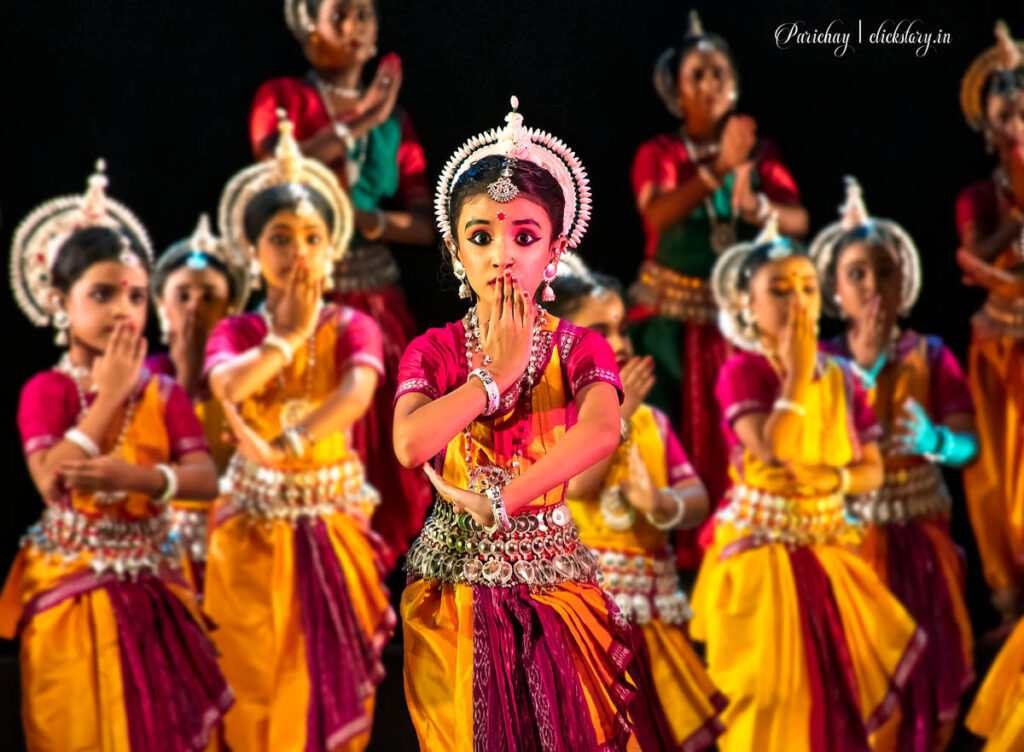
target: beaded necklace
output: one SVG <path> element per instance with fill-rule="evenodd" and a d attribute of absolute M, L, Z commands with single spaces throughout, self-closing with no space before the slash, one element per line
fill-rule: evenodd
<path fill-rule="evenodd" d="M 497 466 L 477 467 L 473 459 L 472 421 L 463 431 L 465 450 L 464 458 L 469 470 L 470 489 L 481 493 L 491 486 L 505 487 L 520 473 L 522 456 L 526 444 L 527 422 L 530 410 L 529 394 L 539 380 L 538 369 L 545 350 L 544 324 L 546 320 L 546 311 L 538 305 L 533 328 L 530 358 L 526 369 L 513 389 L 520 390 L 515 402 L 515 410 L 521 409 L 518 434 L 513 441 L 514 449 L 510 468 Z M 467 371 L 473 371 L 473 354 L 483 351 L 479 321 L 475 307 L 468 311 L 463 320 L 465 335 L 465 348 Z M 490 357 L 484 352 L 483 357 L 484 366 L 491 362 Z"/>

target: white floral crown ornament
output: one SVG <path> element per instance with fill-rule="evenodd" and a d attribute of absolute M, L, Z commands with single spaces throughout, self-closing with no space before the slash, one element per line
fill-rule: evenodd
<path fill-rule="evenodd" d="M 329 239 L 332 262 L 338 262 L 347 250 L 354 230 L 354 213 L 350 199 L 340 186 L 333 172 L 318 161 L 303 156 L 293 135 L 294 126 L 283 110 L 278 110 L 278 125 L 279 137 L 273 158 L 245 168 L 230 179 L 221 196 L 218 213 L 218 226 L 233 265 L 246 270 L 250 276 L 249 284 L 254 286 L 259 272 L 252 267 L 256 261 L 254 250 L 244 231 L 244 216 L 250 201 L 265 189 L 280 185 L 286 186 L 299 199 L 296 211 L 301 217 L 316 211 L 308 192 L 313 189 L 326 200 L 334 214 L 334 227 Z"/>
<path fill-rule="evenodd" d="M 309 14 L 305 0 L 285 0 L 284 5 L 284 11 L 286 23 L 290 30 L 296 38 L 303 40 L 314 30 L 315 26 L 314 20 Z"/>
<path fill-rule="evenodd" d="M 832 264 L 838 241 L 848 232 L 860 228 L 868 229 L 873 226 L 884 229 L 894 238 L 902 275 L 900 314 L 905 315 L 909 313 L 920 293 L 922 276 L 919 253 L 913 240 L 899 224 L 891 220 L 869 216 L 863 198 L 862 189 L 855 177 L 845 176 L 846 195 L 844 204 L 839 208 L 840 219 L 819 232 L 810 245 L 809 254 L 815 264 L 822 282 L 822 306 L 825 313 L 835 318 L 839 316 L 840 311 L 834 300 L 835 289 L 825 289 L 829 281 L 827 271 Z"/>
<path fill-rule="evenodd" d="M 492 129 L 468 139 L 448 160 L 437 183 L 435 199 L 435 210 L 438 227 L 444 238 L 453 235 L 449 215 L 451 192 L 458 180 L 474 163 L 487 156 L 501 156 L 506 160 L 501 176 L 488 186 L 488 194 L 497 202 L 507 202 L 518 196 L 518 188 L 513 182 L 515 162 L 528 161 L 545 169 L 555 178 L 562 190 L 565 201 L 562 228 L 570 247 L 577 247 L 586 231 L 591 215 L 591 194 L 585 169 L 576 155 L 565 143 L 546 132 L 524 127 L 517 97 L 511 98 L 512 111 L 505 118 L 506 125 L 500 129 Z"/>
<path fill-rule="evenodd" d="M 191 257 L 184 263 L 194 268 L 201 268 L 205 263 L 200 257 L 195 265 L 190 258 L 197 252 L 216 259 L 226 268 L 234 283 L 235 294 L 231 309 L 236 312 L 243 311 L 251 291 L 250 278 L 245 268 L 238 265 L 235 257 L 228 252 L 223 241 L 212 232 L 208 215 L 204 213 L 199 218 L 197 225 L 191 236 L 173 244 L 164 252 L 156 263 L 156 272 L 174 265 L 183 257 Z M 160 291 L 153 290 L 158 298 Z"/>
<path fill-rule="evenodd" d="M 46 326 L 55 313 L 53 301 L 52 267 L 61 246 L 74 232 L 91 227 L 105 227 L 120 233 L 123 242 L 122 263 L 135 266 L 140 262 L 128 245 L 133 242 L 144 251 L 151 262 L 153 257 L 152 245 L 145 227 L 131 210 L 106 195 L 107 180 L 104 159 L 96 162 L 96 171 L 89 177 L 87 190 L 83 194 L 58 197 L 44 203 L 31 212 L 19 225 L 12 241 L 10 263 L 11 283 L 16 302 L 32 323 L 38 326 Z"/>
<path fill-rule="evenodd" d="M 711 287 L 714 299 L 719 310 L 718 323 L 723 336 L 739 348 L 756 352 L 759 348 L 758 340 L 750 332 L 749 322 L 743 319 L 749 314 L 742 294 L 739 290 L 740 273 L 748 257 L 757 249 L 768 245 L 767 257 L 773 260 L 787 257 L 794 253 L 793 246 L 778 232 L 778 215 L 773 210 L 758 236 L 752 241 L 739 243 L 730 247 L 719 256 L 712 270 Z"/>

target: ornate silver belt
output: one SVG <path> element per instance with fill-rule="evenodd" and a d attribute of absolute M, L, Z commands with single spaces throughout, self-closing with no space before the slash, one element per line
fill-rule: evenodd
<path fill-rule="evenodd" d="M 904 522 L 922 517 L 949 516 L 952 504 L 939 467 L 929 463 L 895 471 L 886 471 L 884 486 L 875 493 L 851 498 L 849 505 L 858 517 L 868 524 L 875 525 Z"/>
<path fill-rule="evenodd" d="M 201 563 L 207 561 L 207 543 L 208 521 L 209 515 L 207 511 L 196 509 L 172 506 L 172 520 L 169 535 L 170 539 L 181 547 L 192 561 Z"/>
<path fill-rule="evenodd" d="M 717 319 L 717 309 L 708 280 L 681 274 L 651 261 L 645 261 L 641 266 L 638 279 L 630 289 L 630 296 L 638 303 L 656 307 L 660 315 L 686 322 L 701 323 L 714 323 Z"/>
<path fill-rule="evenodd" d="M 670 624 L 681 624 L 694 616 L 687 597 L 679 588 L 673 556 L 670 551 L 657 556 L 624 552 L 613 549 L 593 548 L 602 568 L 604 589 L 610 594 L 624 616 L 635 620 L 638 624 L 645 624 L 654 619 Z"/>
<path fill-rule="evenodd" d="M 497 587 L 524 585 L 541 588 L 568 581 L 598 584 L 599 565 L 593 553 L 579 542 L 579 534 L 567 505 L 563 503 L 550 507 L 520 512 L 510 519 L 514 529 L 507 532 L 500 530 L 487 535 L 468 513 L 456 514 L 449 503 L 439 499 L 435 504 L 433 513 L 408 553 L 405 568 L 411 577 L 457 584 L 479 584 Z"/>
<path fill-rule="evenodd" d="M 977 313 L 983 328 L 1000 336 L 1018 339 L 1024 337 L 1024 300 L 1008 300 L 990 294 L 979 313 Z"/>
<path fill-rule="evenodd" d="M 21 546 L 31 546 L 46 554 L 72 560 L 91 553 L 90 568 L 98 574 L 113 573 L 119 578 L 134 578 L 142 572 L 156 573 L 166 566 L 179 567 L 181 560 L 181 551 L 168 536 L 171 523 L 170 510 L 166 508 L 154 516 L 128 521 L 105 516 L 94 517 L 66 507 L 48 506 L 40 521 L 29 528 L 21 540 Z"/>
<path fill-rule="evenodd" d="M 231 461 L 227 473 L 230 497 L 234 506 L 250 516 L 271 519 L 282 519 L 293 522 L 302 517 L 329 514 L 347 510 L 350 506 L 358 506 L 365 510 L 379 503 L 379 493 L 366 483 L 361 463 L 356 459 L 312 470 L 288 471 L 272 469 L 249 461 L 237 453 Z"/>
<path fill-rule="evenodd" d="M 395 284 L 400 276 L 399 268 L 387 246 L 374 244 L 352 248 L 334 265 L 334 289 L 340 292 L 353 292 L 370 290 Z"/>

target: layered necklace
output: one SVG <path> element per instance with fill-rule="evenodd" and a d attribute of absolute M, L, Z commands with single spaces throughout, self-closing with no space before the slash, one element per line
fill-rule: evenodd
<path fill-rule="evenodd" d="M 513 452 L 510 468 L 505 468 L 495 465 L 483 467 L 475 466 L 473 452 L 472 421 L 463 431 L 465 452 L 464 457 L 469 473 L 470 489 L 481 494 L 489 487 L 505 487 L 520 473 L 523 454 L 526 444 L 531 401 L 529 397 L 531 390 L 539 380 L 538 370 L 548 349 L 549 333 L 544 330 L 547 313 L 542 307 L 537 306 L 532 335 L 530 358 L 524 373 L 510 391 L 514 395 L 516 408 L 522 407 L 522 413 L 519 417 L 517 434 L 513 441 Z M 465 353 L 468 372 L 473 370 L 473 358 L 475 353 L 483 353 L 483 366 L 490 364 L 491 359 L 483 350 L 480 323 L 475 307 L 469 310 L 463 320 L 465 335 Z"/>
<path fill-rule="evenodd" d="M 354 141 L 355 155 L 350 152 L 346 154 L 345 167 L 346 177 L 349 187 L 354 186 L 358 181 L 367 158 L 369 134 L 367 132 Z M 329 118 L 333 124 L 345 124 L 340 119 L 335 109 L 332 96 L 336 94 L 343 96 L 353 96 L 351 92 L 355 91 L 355 96 L 361 96 L 361 91 L 336 86 L 325 81 L 318 76 L 314 76 L 315 84 Z"/>
<path fill-rule="evenodd" d="M 735 244 L 737 240 L 736 224 L 737 220 L 735 213 L 731 212 L 728 221 L 723 221 L 716 213 L 713 200 L 714 192 L 704 199 L 704 205 L 711 227 L 709 242 L 714 252 L 720 254 Z M 691 162 L 695 168 L 702 162 L 714 156 L 721 150 L 717 143 L 712 143 L 699 146 L 693 143 L 683 129 L 681 134 L 684 147 Z"/>
<path fill-rule="evenodd" d="M 89 375 L 89 369 L 84 366 L 77 366 L 72 363 L 69 353 L 65 351 L 56 367 L 57 371 L 70 377 L 75 385 L 79 401 L 80 411 L 76 420 L 76 425 L 84 415 L 88 407 L 85 382 Z M 123 414 L 121 427 L 114 445 L 109 454 L 114 455 L 118 454 L 123 445 L 133 418 L 135 407 L 134 394 L 128 398 L 127 406 Z M 96 491 L 93 495 L 97 503 L 101 505 L 108 505 L 122 502 L 127 496 L 127 491 Z"/>
<path fill-rule="evenodd" d="M 314 386 L 314 374 L 316 362 L 316 337 L 319 326 L 315 325 L 307 341 L 307 361 L 305 365 L 304 382 L 304 393 L 300 398 L 287 399 L 283 401 L 280 412 L 280 423 L 282 429 L 300 425 L 313 409 L 311 398 Z M 259 313 L 266 323 L 267 331 L 273 331 L 273 321 L 271 316 L 264 306 L 259 309 Z M 286 388 L 284 373 L 284 366 L 277 373 L 277 379 L 282 395 Z M 324 303 L 320 302 L 314 314 L 314 317 L 318 325 Z"/>

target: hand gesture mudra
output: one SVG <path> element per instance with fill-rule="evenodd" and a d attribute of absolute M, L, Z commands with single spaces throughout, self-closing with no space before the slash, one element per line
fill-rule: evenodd
<path fill-rule="evenodd" d="M 483 350 L 493 360 L 490 369 L 500 390 L 504 391 L 513 385 L 526 370 L 531 353 L 533 327 L 536 314 L 536 308 L 528 292 L 523 291 L 516 279 L 507 271 L 497 280 L 495 298 L 490 318 L 481 334 Z"/>

